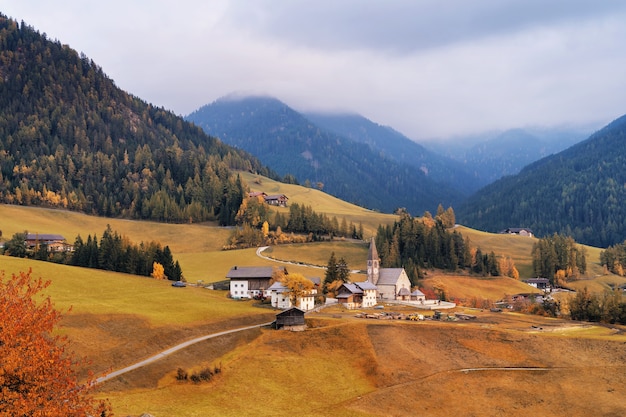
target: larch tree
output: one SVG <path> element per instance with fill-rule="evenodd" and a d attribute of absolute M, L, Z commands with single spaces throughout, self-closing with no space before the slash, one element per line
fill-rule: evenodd
<path fill-rule="evenodd" d="M 292 273 L 283 275 L 281 282 L 288 290 L 288 292 L 292 305 L 297 306 L 297 300 L 303 296 L 307 294 L 312 290 L 314 285 L 313 282 L 302 275 L 297 273 Z"/>
<path fill-rule="evenodd" d="M 76 360 L 66 351 L 68 344 L 67 338 L 52 334 L 62 315 L 55 310 L 49 297 L 45 297 L 40 293 L 50 284 L 40 279 L 32 279 L 30 270 L 5 279 L 4 271 L 0 271 L 0 316 L 2 320 L 0 327 L 0 417 L 19 416 L 61 416 L 74 417 L 97 416 L 101 417 L 111 415 L 110 407 L 106 402 L 94 400 L 90 393 L 94 381 L 79 382 L 74 368 L 81 363 Z"/>

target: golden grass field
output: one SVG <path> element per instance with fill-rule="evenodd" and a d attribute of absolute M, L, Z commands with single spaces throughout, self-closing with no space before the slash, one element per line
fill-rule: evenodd
<path fill-rule="evenodd" d="M 307 332 L 291 333 L 257 329 L 211 339 L 178 352 L 158 362 L 99 385 L 98 396 L 110 398 L 116 416 L 138 416 L 146 411 L 156 416 L 332 416 L 545 415 L 626 415 L 625 339 L 623 326 L 604 327 L 509 313 L 473 312 L 479 319 L 469 322 L 392 322 L 355 319 L 352 312 L 335 309 L 310 315 Z M 47 292 L 64 315 L 59 332 L 68 336 L 73 351 L 92 362 L 78 371 L 84 377 L 88 368 L 98 374 L 127 366 L 177 344 L 202 335 L 273 320 L 276 311 L 256 306 L 253 301 L 230 301 L 224 292 L 195 287 L 173 288 L 167 281 L 0 256 L 0 269 L 7 275 L 32 268 L 34 276 L 53 281 Z M 0 205 L 0 229 L 5 240 L 18 231 L 62 234 L 71 242 L 76 236 L 101 235 L 107 224 L 136 243 L 155 240 L 170 246 L 189 283 L 222 281 L 232 265 L 286 265 L 256 257 L 256 249 L 221 251 L 230 231 L 210 224 L 177 225 L 100 218 L 64 211 Z M 351 269 L 364 269 L 368 245 L 347 240 L 304 245 L 289 245 L 270 248 L 265 254 L 281 260 L 325 265 L 331 252 L 346 259 Z M 530 290 L 524 283 L 506 278 L 478 278 L 427 271 L 427 281 L 437 279 L 444 282 L 451 296 L 499 299 L 508 294 Z M 461 227 L 460 231 L 483 249 L 511 256 L 521 270 L 529 270 L 532 239 L 489 234 Z M 286 193 L 294 201 L 312 205 L 315 211 L 345 210 L 340 200 L 328 202 L 319 191 L 281 184 L 263 191 Z M 211 382 L 197 385 L 175 381 L 174 374 L 179 367 L 190 370 L 220 364 L 224 372 Z M 596 274 L 600 266 L 593 265 L 594 275 L 575 283 L 601 293 L 612 282 L 625 282 L 624 278 Z M 357 208 L 352 219 L 373 217 L 363 227 L 374 232 L 378 218 L 393 222 L 394 217 Z M 323 277 L 323 269 L 288 264 L 289 271 Z M 533 367 L 547 370 L 502 370 L 462 371 L 466 368 Z M 598 263 L 600 249 L 589 248 L 589 264 Z M 361 280 L 363 275 L 353 275 L 353 280 Z M 262 185 L 273 184 L 265 178 Z"/>

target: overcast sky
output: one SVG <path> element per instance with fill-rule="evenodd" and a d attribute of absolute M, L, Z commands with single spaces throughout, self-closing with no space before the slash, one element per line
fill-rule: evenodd
<path fill-rule="evenodd" d="M 338 110 L 358 113 L 378 123 L 391 126 L 417 141 L 514 127 L 604 124 L 626 113 L 626 0 L 379 0 L 261 0 L 239 1 L 217 0 L 112 0 L 102 1 L 72 0 L 0 0 L 0 11 L 73 48 L 93 59 L 121 88 L 154 104 L 184 115 L 231 92 L 272 95 L 298 110 Z"/>

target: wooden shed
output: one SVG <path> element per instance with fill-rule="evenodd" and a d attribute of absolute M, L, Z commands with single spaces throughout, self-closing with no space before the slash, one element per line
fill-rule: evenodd
<path fill-rule="evenodd" d="M 294 331 L 302 331 L 306 328 L 305 321 L 305 312 L 297 308 L 294 307 L 281 312 L 276 315 L 275 328 L 278 329 L 282 329 Z"/>

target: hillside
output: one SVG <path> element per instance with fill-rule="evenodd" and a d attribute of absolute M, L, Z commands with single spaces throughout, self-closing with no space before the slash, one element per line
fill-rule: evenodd
<path fill-rule="evenodd" d="M 381 155 L 363 143 L 359 143 L 322 129 L 280 101 L 265 97 L 253 97 L 239 98 L 232 97 L 220 99 L 193 112 L 187 118 L 210 134 L 218 137 L 225 142 L 254 154 L 266 165 L 282 176 L 294 177 L 302 184 L 308 183 L 344 200 L 364 207 L 389 213 L 400 207 L 405 207 L 413 214 L 420 215 L 426 210 L 434 212 L 440 203 L 446 206 L 454 205 L 462 199 L 464 193 L 435 181 L 418 168 L 407 164 L 402 164 Z"/>
<path fill-rule="evenodd" d="M 305 117 L 317 125 L 356 142 L 365 143 L 375 151 L 398 162 L 414 166 L 418 168 L 434 181 L 448 184 L 459 190 L 464 190 L 468 193 L 474 192 L 483 184 L 479 183 L 475 175 L 460 162 L 428 150 L 421 145 L 388 126 L 382 126 L 369 120 L 362 116 L 354 114 L 340 114 L 306 113 Z"/>
<path fill-rule="evenodd" d="M 538 237 L 557 232 L 571 236 L 578 242 L 598 247 L 606 247 L 612 244 L 623 242 L 626 237 L 626 207 L 621 203 L 626 197 L 626 162 L 626 116 L 623 116 L 592 135 L 588 139 L 561 152 L 538 161 L 526 167 L 517 175 L 504 178 L 484 188 L 470 198 L 455 211 L 460 222 L 474 228 L 494 232 L 510 227 L 530 227 Z"/>
<path fill-rule="evenodd" d="M 274 175 L 250 155 L 226 145 L 170 112 L 147 103 L 119 89 L 95 62 L 57 41 L 52 41 L 24 23 L 20 24 L 0 14 L 0 202 L 63 208 L 100 215 L 164 221 L 200 221 L 217 219 L 223 224 L 230 224 L 245 192 L 233 173 L 232 169 L 257 171 L 269 176 Z"/>
<path fill-rule="evenodd" d="M 100 390 L 123 414 L 139 415 L 147 410 L 155 415 L 290 416 L 401 416 L 500 415 L 585 416 L 595 414 L 618 416 L 626 412 L 621 394 L 625 390 L 623 334 L 598 327 L 586 328 L 580 325 L 537 317 L 532 318 L 503 313 L 499 315 L 478 312 L 479 319 L 471 323 L 397 322 L 357 319 L 350 312 L 309 315 L 310 329 L 304 332 L 283 332 L 266 329 L 220 340 L 210 340 L 177 355 L 105 384 Z M 181 383 L 175 380 L 176 369 L 199 369 L 217 364 L 223 369 L 216 381 L 202 384 Z M 246 401 L 231 401 L 243 391 L 247 392 Z"/>

